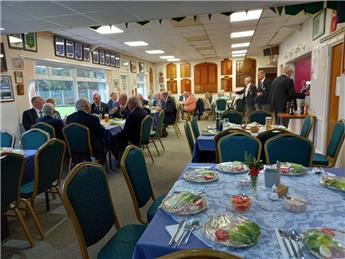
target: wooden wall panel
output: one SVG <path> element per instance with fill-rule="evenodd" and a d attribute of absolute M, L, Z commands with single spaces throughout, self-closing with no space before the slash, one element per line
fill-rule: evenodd
<path fill-rule="evenodd" d="M 221 81 L 221 89 L 226 91 L 227 92 L 232 92 L 232 78 L 227 76 L 226 76 L 222 78 Z"/>
<path fill-rule="evenodd" d="M 153 71 L 151 67 L 149 69 L 149 80 L 150 84 L 153 84 L 153 80 L 154 82 L 153 77 Z"/>
<path fill-rule="evenodd" d="M 191 80 L 189 79 L 182 79 L 181 82 L 181 93 L 185 91 L 190 92 L 191 92 Z"/>
<path fill-rule="evenodd" d="M 206 93 L 204 92 L 216 93 L 217 91 L 217 64 L 213 63 L 205 62 L 204 63 L 200 63 L 194 66 L 194 92 L 197 93 Z"/>
<path fill-rule="evenodd" d="M 189 63 L 181 63 L 180 66 L 180 77 L 183 78 L 191 77 L 191 64 Z"/>
<path fill-rule="evenodd" d="M 221 61 L 221 75 L 232 75 L 232 60 L 231 60 L 227 58 Z"/>
<path fill-rule="evenodd" d="M 167 90 L 174 94 L 177 94 L 177 81 L 175 80 L 171 80 L 173 79 L 167 81 Z"/>
<path fill-rule="evenodd" d="M 236 86 L 244 86 L 244 78 L 249 77 L 251 77 L 253 82 L 255 82 L 256 70 L 256 60 L 251 58 L 244 58 L 246 59 L 236 61 Z"/>
<path fill-rule="evenodd" d="M 173 79 L 177 77 L 176 68 L 176 64 L 172 63 L 170 63 L 166 65 L 166 75 L 167 79 Z"/>

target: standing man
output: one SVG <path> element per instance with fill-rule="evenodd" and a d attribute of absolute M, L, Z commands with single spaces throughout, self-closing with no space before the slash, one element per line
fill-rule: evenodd
<path fill-rule="evenodd" d="M 31 99 L 31 103 L 33 107 L 33 108 L 30 109 L 23 112 L 22 120 L 22 124 L 25 130 L 27 130 L 31 129 L 31 126 L 36 123 L 37 118 L 41 118 L 43 117 L 43 113 L 42 108 L 45 102 L 44 99 L 39 96 L 36 96 Z"/>
<path fill-rule="evenodd" d="M 256 102 L 255 104 L 256 110 L 261 110 L 269 112 L 270 110 L 270 104 L 269 97 L 271 89 L 271 84 L 272 82 L 270 80 L 266 79 L 266 75 L 264 71 L 263 70 L 259 70 L 258 73 L 258 89 L 256 97 Z"/>
<path fill-rule="evenodd" d="M 104 116 L 104 114 L 109 113 L 109 109 L 107 104 L 103 102 L 101 102 L 101 97 L 99 93 L 97 92 L 96 91 L 93 95 L 93 99 L 94 103 L 92 103 L 91 108 L 91 113 L 94 114 L 101 114 L 103 118 Z"/>
<path fill-rule="evenodd" d="M 182 95 L 179 96 L 179 102 L 184 103 L 188 97 L 188 95 L 187 91 L 184 91 Z"/>
<path fill-rule="evenodd" d="M 288 128 L 289 118 L 283 118 L 277 117 L 278 113 L 283 113 L 287 112 L 287 102 L 291 102 L 295 98 L 303 98 L 307 95 L 309 95 L 309 92 L 303 93 L 296 93 L 293 79 L 291 79 L 292 74 L 293 76 L 294 71 L 291 66 L 288 65 L 284 67 L 282 75 L 274 79 L 272 83 L 270 97 L 269 97 L 271 108 L 275 113 L 277 124 L 281 124 Z"/>
<path fill-rule="evenodd" d="M 166 128 L 169 125 L 171 125 L 175 123 L 177 114 L 176 104 L 174 100 L 170 95 L 169 97 L 169 93 L 165 91 L 165 92 L 162 93 L 162 100 L 164 104 L 163 108 L 158 109 L 159 111 L 162 109 L 163 109 L 165 113 L 164 120 L 163 125 L 164 123 L 163 132 L 163 137 L 166 137 L 168 134 Z"/>
<path fill-rule="evenodd" d="M 236 92 L 236 94 L 244 94 L 245 108 L 245 112 L 247 115 L 252 112 L 255 111 L 255 98 L 257 93 L 257 89 L 255 85 L 251 83 L 251 77 L 246 77 L 244 80 L 245 88 L 240 91 Z"/>

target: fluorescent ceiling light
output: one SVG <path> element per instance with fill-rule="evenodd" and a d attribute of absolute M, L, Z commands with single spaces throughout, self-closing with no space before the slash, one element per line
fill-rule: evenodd
<path fill-rule="evenodd" d="M 260 10 L 253 10 L 246 12 L 247 11 L 236 12 L 230 15 L 230 22 L 235 22 L 251 20 L 256 20 L 260 18 L 262 11 L 262 9 L 258 9 Z"/>
<path fill-rule="evenodd" d="M 21 43 L 22 41 L 22 39 L 12 36 L 9 36 L 9 39 L 10 43 Z"/>
<path fill-rule="evenodd" d="M 248 47 L 250 44 L 250 42 L 245 42 L 247 43 L 236 43 L 231 45 L 231 48 L 235 48 Z"/>
<path fill-rule="evenodd" d="M 254 30 L 250 30 L 250 31 L 232 32 L 231 34 L 231 38 L 249 37 L 253 35 L 254 34 Z"/>
<path fill-rule="evenodd" d="M 58 42 L 55 42 L 56 45 L 64 45 L 64 42 L 56 41 Z"/>
<path fill-rule="evenodd" d="M 146 46 L 149 44 L 143 41 L 132 41 L 130 42 L 124 42 L 124 44 L 125 44 L 132 47 L 142 46 Z"/>
<path fill-rule="evenodd" d="M 244 54 L 248 51 L 246 50 L 235 50 L 237 51 L 232 51 L 232 54 Z"/>
<path fill-rule="evenodd" d="M 99 33 L 102 34 L 108 34 L 123 33 L 124 31 L 113 25 L 104 25 L 97 28 L 95 27 L 90 27 L 90 29 L 94 30 Z"/>
<path fill-rule="evenodd" d="M 0 27 L 0 31 L 6 30 L 5 29 L 5 28 Z"/>
<path fill-rule="evenodd" d="M 242 57 L 246 55 L 247 54 L 233 54 L 232 57 Z"/>
<path fill-rule="evenodd" d="M 124 62 L 124 64 L 122 65 L 127 66 L 128 64 L 128 62 Z"/>
<path fill-rule="evenodd" d="M 172 62 L 175 61 L 180 61 L 180 58 L 170 58 L 172 59 L 168 59 L 166 60 Z"/>
<path fill-rule="evenodd" d="M 5 56 L 2 54 L 0 54 L 0 58 L 3 58 Z"/>
<path fill-rule="evenodd" d="M 173 59 L 176 57 L 169 55 L 171 56 L 167 55 L 169 56 L 160 56 L 161 59 Z"/>
<path fill-rule="evenodd" d="M 147 52 L 145 53 L 152 54 L 161 54 L 166 53 L 162 50 L 148 50 L 144 52 Z"/>

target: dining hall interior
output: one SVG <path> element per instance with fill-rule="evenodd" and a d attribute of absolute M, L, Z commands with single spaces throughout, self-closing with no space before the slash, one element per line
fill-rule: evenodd
<path fill-rule="evenodd" d="M 0 2 L 1 112 L 1 258 L 127 258 L 140 259 L 163 258 L 345 258 L 345 13 L 345 4 L 341 1 L 36 1 L 5 1 Z"/>

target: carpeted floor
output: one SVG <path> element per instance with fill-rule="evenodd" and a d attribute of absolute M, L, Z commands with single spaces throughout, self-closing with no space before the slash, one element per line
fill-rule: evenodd
<path fill-rule="evenodd" d="M 13 259 L 22 258 L 57 258 L 72 259 L 81 258 L 78 242 L 72 225 L 63 207 L 61 202 L 58 198 L 51 201 L 51 210 L 46 213 L 45 206 L 44 196 L 40 195 L 37 199 L 36 208 L 39 218 L 46 233 L 46 238 L 41 241 L 30 217 L 26 221 L 35 240 L 36 244 L 34 248 L 29 248 L 29 244 L 26 240 L 18 221 L 11 218 L 9 224 L 11 233 L 9 238 L 2 243 L 1 248 L 1 258 L 9 258 Z M 182 171 L 184 167 L 191 159 L 191 155 L 187 143 L 182 123 L 179 124 L 182 136 L 177 137 L 172 127 L 168 131 L 170 136 L 162 139 L 166 150 L 164 152 L 158 143 L 158 146 L 161 156 L 158 155 L 153 145 L 149 145 L 154 158 L 155 162 L 153 165 L 147 151 L 144 152 L 151 181 L 154 191 L 156 195 L 165 194 L 168 192 Z M 135 223 L 139 223 L 136 219 L 129 192 L 124 179 L 118 168 L 108 174 L 110 188 L 115 209 L 121 225 Z M 89 254 L 91 258 L 96 258 L 97 253 L 109 237 L 105 237 L 101 242 L 94 246 L 89 248 Z M 209 121 L 199 121 L 199 127 L 203 128 L 213 122 Z M 113 230 L 108 236 L 114 233 Z"/>

